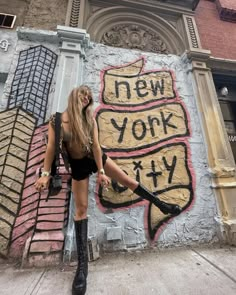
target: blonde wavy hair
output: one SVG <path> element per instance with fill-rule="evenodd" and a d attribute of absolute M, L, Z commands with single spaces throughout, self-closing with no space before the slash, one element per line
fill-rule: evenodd
<path fill-rule="evenodd" d="M 70 94 L 68 98 L 68 105 L 67 109 L 69 121 L 70 126 L 72 134 L 72 141 L 81 146 L 85 147 L 90 150 L 91 149 L 91 145 L 93 138 L 93 98 L 91 89 L 86 85 L 81 85 L 81 86 L 73 89 Z M 84 108 L 80 96 L 84 96 L 88 94 L 89 101 L 88 105 Z"/>

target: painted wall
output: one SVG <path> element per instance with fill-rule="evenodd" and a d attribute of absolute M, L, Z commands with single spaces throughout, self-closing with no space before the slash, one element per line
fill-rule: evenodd
<path fill-rule="evenodd" d="M 111 250 L 133 248 L 141 248 L 154 243 L 159 247 L 187 245 L 212 242 L 217 240 L 217 227 L 215 221 L 217 212 L 214 194 L 210 188 L 210 180 L 207 169 L 207 162 L 201 128 L 193 93 L 191 75 L 188 62 L 180 57 L 160 55 L 107 47 L 102 45 L 94 44 L 93 48 L 88 51 L 85 66 L 84 82 L 92 88 L 97 105 L 96 116 L 100 132 L 100 139 L 105 151 L 131 176 L 140 180 L 151 190 L 160 194 L 160 198 L 169 202 L 176 202 L 186 210 L 179 217 L 165 216 L 157 209 L 147 202 L 143 201 L 128 190 L 115 183 L 106 192 L 96 186 L 95 178 L 91 178 L 90 189 L 89 216 L 89 235 L 97 238 L 105 250 Z"/>
<path fill-rule="evenodd" d="M 184 58 L 171 55 L 159 55 L 137 51 L 113 48 L 93 43 L 85 58 L 83 81 L 93 89 L 95 101 L 95 112 L 100 132 L 100 139 L 105 151 L 130 175 L 139 180 L 162 199 L 168 202 L 178 203 L 185 211 L 179 216 L 163 215 L 156 207 L 139 198 L 114 181 L 106 192 L 97 186 L 95 174 L 90 178 L 89 199 L 89 236 L 96 238 L 103 249 L 109 251 L 134 248 L 139 249 L 153 245 L 158 247 L 179 246 L 214 242 L 218 240 L 217 235 L 218 228 L 215 220 L 217 213 L 215 197 L 211 189 L 204 143 L 192 88 L 192 77 L 188 61 Z M 64 233 L 69 205 L 65 179 L 63 193 L 45 202 L 45 194 L 38 195 L 34 190 L 35 171 L 42 165 L 45 147 L 43 140 L 45 124 L 50 116 L 54 94 L 57 71 L 56 58 L 60 50 L 53 32 L 33 32 L 24 28 L 18 34 L 19 39 L 16 45 L 1 101 L 0 126 L 1 137 L 6 141 L 1 142 L 1 159 L 2 163 L 0 191 L 1 195 L 0 210 L 3 217 L 0 221 L 0 250 L 2 255 L 20 256 L 23 252 L 32 257 L 31 264 L 45 264 L 45 253 L 50 253 L 56 261 L 63 251 Z M 66 235 L 65 252 L 74 252 L 73 235 L 73 205 L 69 217 L 69 224 Z M 16 171 L 12 168 L 14 161 L 22 164 Z M 4 150 L 6 142 L 13 150 Z M 29 85 L 37 87 L 37 93 L 32 86 L 29 90 Z M 20 131 L 27 135 L 19 136 Z M 19 157 L 12 158 L 12 153 Z M 31 66 L 31 72 L 26 68 Z"/>
<path fill-rule="evenodd" d="M 56 261 L 60 259 L 64 241 L 63 229 L 66 223 L 68 212 L 67 174 L 63 179 L 63 188 L 60 194 L 46 202 L 47 192 L 40 194 L 36 192 L 33 185 L 36 179 L 36 172 L 43 164 L 45 148 L 45 134 L 47 130 L 47 121 L 50 115 L 55 87 L 55 76 L 58 53 L 58 41 L 53 32 L 43 33 L 19 28 L 14 40 L 14 51 L 5 51 L 1 56 L 2 71 L 6 71 L 8 75 L 1 100 L 0 123 L 0 162 L 1 166 L 0 175 L 0 251 L 1 255 L 16 257 L 28 256 L 32 252 L 39 254 L 47 250 Z M 35 255 L 36 259 L 44 265 L 46 261 L 42 261 L 40 255 Z M 0 33 L 0 39 L 6 35 Z M 9 39 L 7 34 L 6 39 Z"/>
<path fill-rule="evenodd" d="M 4 73 L 7 74 L 7 78 L 4 91 L 2 95 L 0 103 L 0 111 L 6 109 L 11 91 L 12 87 L 12 84 L 19 59 L 20 52 L 27 50 L 31 47 L 38 46 L 44 44 L 46 48 L 57 54 L 59 53 L 58 46 L 58 41 L 56 37 L 56 32 L 36 31 L 30 29 L 24 28 L 19 27 L 17 31 L 18 32 L 0 29 L 0 40 L 7 40 L 9 44 L 7 52 L 6 50 L 0 48 L 1 53 L 0 58 L 1 61 L 0 66 L 0 73 Z M 55 89 L 55 79 L 53 79 L 51 85 L 50 91 L 49 92 L 47 108 L 48 112 L 45 118 L 49 118 L 52 105 L 52 101 Z M 56 75 L 57 68 L 55 68 L 55 73 Z"/>

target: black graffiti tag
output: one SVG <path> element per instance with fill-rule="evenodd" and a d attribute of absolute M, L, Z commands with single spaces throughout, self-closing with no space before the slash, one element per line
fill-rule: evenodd
<path fill-rule="evenodd" d="M 134 169 L 134 171 L 137 170 L 136 175 L 136 181 L 140 182 L 140 170 L 143 170 L 143 166 L 141 165 L 142 161 L 138 161 L 138 162 L 133 161 L 134 167 L 133 171 Z"/>
<path fill-rule="evenodd" d="M 112 180 L 111 184 L 114 190 L 115 191 L 119 193 L 121 193 L 127 190 L 128 188 L 125 186 L 121 186 L 123 185 L 118 184 L 118 182 L 114 180 Z M 134 167 L 133 171 L 137 170 L 136 177 L 136 181 L 140 182 L 140 170 L 144 169 L 143 168 L 141 164 L 142 163 L 141 161 L 137 162 L 133 161 Z M 123 171 L 128 175 L 128 174 L 124 169 Z"/>
<path fill-rule="evenodd" d="M 170 123 L 169 122 L 170 119 L 173 115 L 171 112 L 167 118 L 164 117 L 164 113 L 162 112 L 161 111 L 161 116 L 163 125 L 164 133 L 167 134 L 168 134 L 167 130 L 167 126 L 172 128 L 177 129 L 177 126 L 174 125 Z"/>
<path fill-rule="evenodd" d="M 147 122 L 145 122 L 141 119 L 138 119 L 131 123 L 132 125 L 132 129 L 131 127 L 133 137 L 137 140 L 141 141 L 146 135 L 147 137 L 147 130 L 150 130 L 151 136 L 156 137 L 155 126 L 162 126 L 163 130 L 165 134 L 168 134 L 168 128 L 178 129 L 177 128 L 177 126 L 176 126 L 170 122 L 170 118 L 171 119 L 173 115 L 171 112 L 166 118 L 164 112 L 160 111 L 161 117 L 161 121 L 160 119 L 156 117 L 150 116 L 147 117 Z M 129 117 L 124 117 L 123 121 L 121 126 L 119 126 L 114 118 L 110 119 L 111 123 L 115 129 L 119 131 L 118 143 L 122 143 L 124 136 L 125 130 L 127 129 L 127 125 L 129 121 Z"/>
<path fill-rule="evenodd" d="M 162 157 L 162 160 L 164 165 L 166 169 L 169 173 L 168 180 L 168 184 L 171 184 L 175 170 L 177 161 L 177 157 L 175 154 L 172 159 L 172 163 L 168 164 L 166 157 Z M 147 176 L 145 177 L 152 178 L 153 184 L 155 188 L 158 188 L 158 177 L 162 175 L 162 171 L 158 171 L 156 168 L 156 164 L 157 164 L 153 159 L 150 164 L 151 171 L 145 175 Z M 141 182 L 140 171 L 143 170 L 142 161 L 133 161 L 133 165 L 134 165 L 133 171 L 136 171 L 136 181 Z M 121 193 L 127 190 L 128 188 L 119 184 L 114 180 L 112 180 L 112 186 L 114 190 L 115 191 Z M 128 174 L 125 170 L 124 173 Z"/>
<path fill-rule="evenodd" d="M 136 95 L 141 98 L 145 97 L 149 95 L 150 95 L 149 91 L 144 91 L 146 90 L 151 88 L 153 96 L 157 96 L 159 90 L 161 95 L 164 95 L 165 84 L 165 80 L 163 79 L 160 80 L 162 81 L 155 81 L 155 82 L 152 80 L 149 81 L 150 85 L 150 87 L 148 84 L 146 80 L 142 79 L 143 80 L 138 80 L 135 82 L 135 86 L 132 90 L 128 81 L 115 81 L 115 92 L 116 98 L 119 98 L 120 96 L 120 88 L 121 86 L 123 90 L 125 87 L 126 93 L 126 95 L 127 99 L 131 99 L 131 90 L 137 91 L 136 92 Z"/>
<path fill-rule="evenodd" d="M 169 185 L 172 181 L 173 176 L 177 161 L 177 157 L 175 156 L 174 155 L 172 162 L 171 166 L 170 164 L 169 166 L 165 157 L 162 158 L 164 164 L 168 172 L 169 171 L 170 171 L 168 179 L 168 181 Z"/>
<path fill-rule="evenodd" d="M 120 185 L 117 181 L 112 179 L 111 183 L 113 190 L 119 193 L 121 193 L 127 190 L 128 188 L 128 187 Z M 128 174 L 124 169 L 123 171 L 128 175 Z"/>
<path fill-rule="evenodd" d="M 114 119 L 111 119 L 111 122 L 114 127 L 115 128 L 120 132 L 119 139 L 118 137 L 118 141 L 120 144 L 123 140 L 123 138 L 125 130 L 128 120 L 128 119 L 126 116 L 123 121 L 123 123 L 121 127 L 120 128 Z"/>
<path fill-rule="evenodd" d="M 160 171 L 156 171 L 155 162 L 153 159 L 151 162 L 151 167 L 152 171 L 149 173 L 145 175 L 148 177 L 152 177 L 153 179 L 153 184 L 155 188 L 156 188 L 158 184 L 157 179 L 159 175 L 162 175 L 162 172 Z"/>
<path fill-rule="evenodd" d="M 169 170 L 168 183 L 169 184 L 171 184 L 177 161 L 177 157 L 175 156 L 173 156 L 172 162 L 170 166 L 167 162 L 167 159 L 164 157 L 162 157 L 162 160 L 165 167 L 168 172 Z M 156 167 L 155 162 L 153 159 L 151 162 L 151 167 L 152 171 L 151 172 L 146 174 L 147 177 L 152 177 L 153 181 L 153 184 L 155 188 L 158 187 L 158 176 L 161 176 L 162 174 L 162 172 L 160 171 L 156 171 Z"/>

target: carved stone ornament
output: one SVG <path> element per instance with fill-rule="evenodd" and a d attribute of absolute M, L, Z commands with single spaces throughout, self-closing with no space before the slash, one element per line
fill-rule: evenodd
<path fill-rule="evenodd" d="M 111 46 L 132 49 L 138 49 L 144 51 L 164 54 L 168 54 L 169 51 L 166 45 L 156 33 L 146 28 L 142 28 L 137 25 L 117 25 L 103 35 L 100 42 L 106 45 Z"/>

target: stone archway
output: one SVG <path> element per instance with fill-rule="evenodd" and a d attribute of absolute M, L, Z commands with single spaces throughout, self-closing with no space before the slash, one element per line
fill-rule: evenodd
<path fill-rule="evenodd" d="M 181 55 L 185 49 L 185 45 L 183 39 L 174 27 L 168 22 L 162 18 L 152 13 L 135 9 L 129 9 L 122 7 L 114 7 L 102 9 L 93 14 L 88 20 L 86 27 L 87 32 L 90 34 L 92 40 L 99 43 L 103 43 L 110 46 L 134 49 L 138 49 L 144 51 L 166 54 L 170 54 Z"/>

